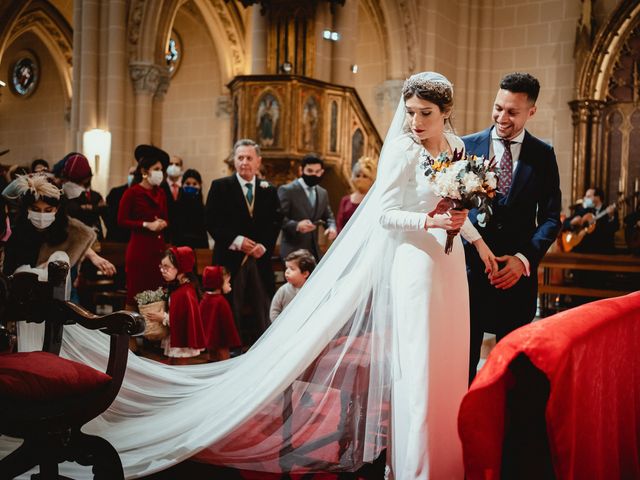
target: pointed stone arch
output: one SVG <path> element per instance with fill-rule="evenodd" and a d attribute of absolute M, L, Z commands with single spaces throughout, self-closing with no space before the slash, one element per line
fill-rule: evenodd
<path fill-rule="evenodd" d="M 609 20 L 599 33 L 594 40 L 590 53 L 587 57 L 580 71 L 577 88 L 578 99 L 590 99 L 600 101 L 605 101 L 608 93 L 608 83 L 618 57 L 628 37 L 640 22 L 640 3 L 634 0 L 624 0 L 611 15 Z"/>
<path fill-rule="evenodd" d="M 170 35 L 177 11 L 188 2 L 184 0 L 166 0 L 154 2 L 148 2 L 144 0 L 135 0 L 130 4 L 128 41 L 129 45 L 129 56 L 131 64 L 163 65 L 165 47 Z M 191 0 L 197 8 L 204 20 L 220 59 L 220 71 L 224 74 L 223 83 L 227 83 L 236 75 L 247 73 L 247 54 L 244 23 L 235 3 L 228 3 L 223 0 Z"/>
<path fill-rule="evenodd" d="M 0 59 L 8 46 L 25 33 L 32 32 L 40 39 L 51 55 L 53 59 L 60 78 L 62 82 L 67 107 L 70 107 L 72 92 L 72 78 L 71 73 L 73 48 L 72 43 L 73 32 L 69 24 L 59 12 L 46 1 L 35 1 L 30 3 L 25 3 L 22 8 L 7 13 L 11 20 L 0 34 Z"/>
<path fill-rule="evenodd" d="M 616 101 L 610 94 L 612 79 L 620 58 L 628 48 L 624 46 L 640 27 L 640 3 L 634 0 L 623 0 L 611 14 L 591 43 L 584 34 L 591 22 L 591 18 L 582 18 L 579 24 L 578 55 L 585 55 L 576 80 L 576 91 L 577 99 L 571 102 L 574 129 L 572 183 L 571 199 L 574 203 L 584 192 L 589 185 L 612 185 L 611 176 L 616 171 L 609 166 L 610 161 L 609 146 L 610 140 L 607 130 L 609 123 L 603 120 L 608 114 L 611 107 Z M 629 151 L 622 149 L 627 153 L 620 158 L 620 170 L 617 174 L 622 178 L 620 192 L 623 196 L 627 190 L 631 179 L 628 175 L 630 163 Z M 630 114 L 636 102 L 631 102 L 627 106 Z M 629 139 L 629 125 L 627 125 L 625 138 Z M 616 192 L 608 192 L 614 197 Z"/>

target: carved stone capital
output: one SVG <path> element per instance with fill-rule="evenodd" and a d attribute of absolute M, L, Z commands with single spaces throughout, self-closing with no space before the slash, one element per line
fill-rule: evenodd
<path fill-rule="evenodd" d="M 168 70 L 166 67 L 153 64 L 143 63 L 131 63 L 129 66 L 129 71 L 133 84 L 135 94 L 147 94 L 152 96 L 159 95 L 161 98 L 166 92 L 170 83 Z"/>
<path fill-rule="evenodd" d="M 605 106 L 605 102 L 599 100 L 587 99 L 583 99 L 579 100 L 574 100 L 568 103 L 572 111 L 572 119 L 574 126 L 580 123 L 587 123 L 591 119 L 597 122 L 601 119 L 602 112 Z"/>

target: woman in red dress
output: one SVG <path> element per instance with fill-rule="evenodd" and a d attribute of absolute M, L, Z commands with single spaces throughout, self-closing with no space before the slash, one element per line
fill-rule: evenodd
<path fill-rule="evenodd" d="M 336 222 L 338 233 L 342 230 L 370 189 L 375 180 L 377 167 L 375 162 L 369 157 L 361 157 L 353 167 L 352 172 L 351 182 L 354 188 L 354 192 L 343 197 L 340 202 Z"/>
<path fill-rule="evenodd" d="M 126 249 L 125 265 L 128 308 L 135 310 L 135 294 L 147 290 L 155 290 L 164 283 L 158 267 L 166 249 L 162 231 L 167 227 L 168 212 L 166 196 L 160 185 L 164 178 L 164 173 L 169 162 L 169 155 L 159 148 L 149 145 L 139 145 L 135 151 L 135 157 L 139 161 L 135 172 L 133 185 L 125 191 L 119 206 L 118 215 L 118 225 L 131 230 L 131 237 Z"/>

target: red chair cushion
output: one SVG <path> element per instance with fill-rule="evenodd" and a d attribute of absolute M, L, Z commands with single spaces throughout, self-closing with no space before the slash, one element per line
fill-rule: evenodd
<path fill-rule="evenodd" d="M 8 400 L 29 401 L 57 400 L 67 397 L 84 394 L 104 386 L 112 380 L 110 376 L 83 364 L 63 358 L 47 352 L 27 352 L 2 355 L 0 357 L 0 397 Z"/>

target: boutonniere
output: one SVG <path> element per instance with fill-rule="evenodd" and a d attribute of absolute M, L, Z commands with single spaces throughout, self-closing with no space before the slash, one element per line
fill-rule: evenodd
<path fill-rule="evenodd" d="M 264 189 L 269 188 L 270 185 L 268 181 L 262 180 L 264 181 L 260 181 L 259 187 Z"/>

